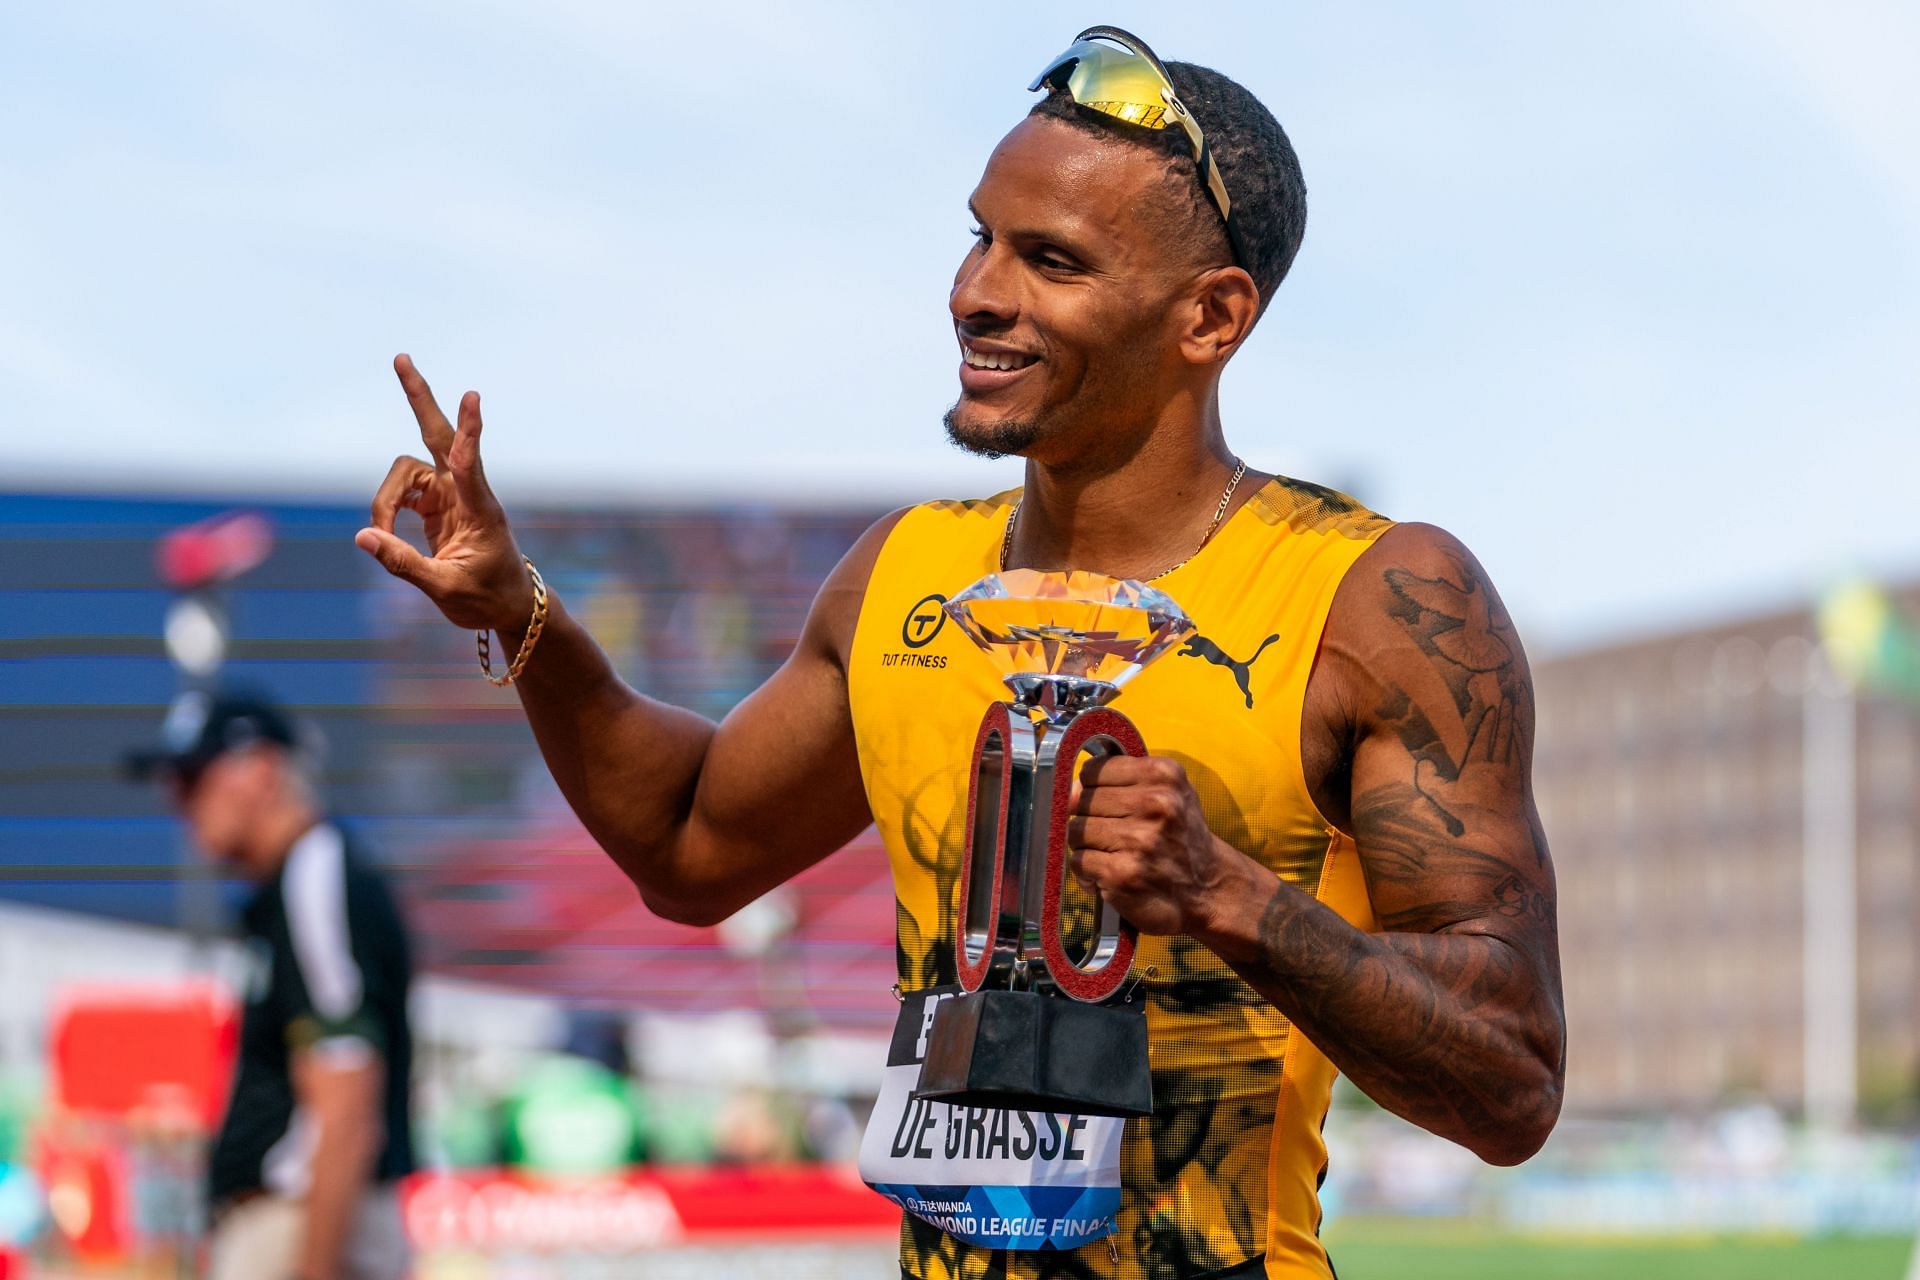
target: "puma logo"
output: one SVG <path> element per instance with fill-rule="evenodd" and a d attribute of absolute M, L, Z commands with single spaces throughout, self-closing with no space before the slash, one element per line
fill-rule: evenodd
<path fill-rule="evenodd" d="M 1254 701 L 1250 686 L 1250 669 L 1267 647 L 1276 642 L 1280 637 L 1277 633 L 1267 637 L 1246 661 L 1235 661 L 1214 642 L 1202 635 L 1196 634 L 1189 639 L 1177 655 L 1198 658 L 1212 664 L 1224 667 L 1231 671 L 1249 709 L 1253 709 Z"/>

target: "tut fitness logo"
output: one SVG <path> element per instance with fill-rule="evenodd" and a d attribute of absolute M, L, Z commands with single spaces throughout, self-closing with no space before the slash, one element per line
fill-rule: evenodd
<path fill-rule="evenodd" d="M 881 654 L 882 667 L 908 666 L 943 670 L 948 663 L 945 655 L 920 653 L 943 629 L 948 616 L 944 609 L 946 597 L 937 593 L 930 593 L 914 603 L 906 613 L 901 626 L 901 640 L 907 651 Z"/>
<path fill-rule="evenodd" d="M 902 625 L 902 641 L 910 649 L 922 648 L 938 635 L 947 619 L 944 607 L 947 598 L 935 592 L 924 597 L 913 605 L 908 611 Z"/>

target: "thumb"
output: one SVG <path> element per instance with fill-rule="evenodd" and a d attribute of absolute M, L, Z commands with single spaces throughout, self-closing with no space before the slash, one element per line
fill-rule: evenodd
<path fill-rule="evenodd" d="M 394 533 L 370 527 L 361 529 L 355 536 L 355 544 L 381 564 L 390 574 L 411 583 L 431 596 L 438 584 L 435 563 Z"/>

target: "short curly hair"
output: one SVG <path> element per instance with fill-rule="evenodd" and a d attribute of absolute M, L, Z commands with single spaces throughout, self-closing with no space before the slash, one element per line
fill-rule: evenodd
<path fill-rule="evenodd" d="M 1263 312 L 1290 268 L 1304 236 L 1307 207 L 1306 186 L 1295 150 L 1278 121 L 1250 91 L 1217 70 L 1176 60 L 1165 64 L 1177 90 L 1203 131 L 1233 204 L 1236 225 L 1249 260 L 1242 264 L 1257 285 Z M 1157 149 L 1167 156 L 1173 186 L 1186 194 L 1182 233 L 1204 255 L 1231 261 L 1231 251 L 1221 219 L 1205 189 L 1186 134 L 1181 129 L 1150 130 L 1080 106 L 1063 88 L 1053 87 L 1028 114 L 1052 118 L 1089 131 Z"/>

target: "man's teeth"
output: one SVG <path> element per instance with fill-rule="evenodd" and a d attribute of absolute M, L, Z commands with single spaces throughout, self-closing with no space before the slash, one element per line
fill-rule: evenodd
<path fill-rule="evenodd" d="M 1011 370 L 1023 368 L 1035 361 L 1035 357 L 1012 353 L 999 353 L 979 352 L 963 344 L 962 348 L 964 361 L 969 367 L 992 370 Z"/>

